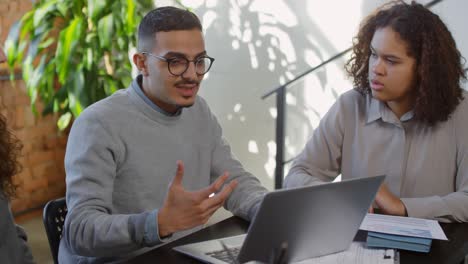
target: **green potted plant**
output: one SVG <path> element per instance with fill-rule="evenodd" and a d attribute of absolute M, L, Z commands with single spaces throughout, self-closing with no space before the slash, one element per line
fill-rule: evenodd
<path fill-rule="evenodd" d="M 68 126 L 73 117 L 77 117 L 86 106 L 111 94 L 121 88 L 125 88 L 131 81 L 131 65 L 128 56 L 129 49 L 136 46 L 136 31 L 143 14 L 152 8 L 153 0 L 38 0 L 34 5 L 33 9 L 26 14 L 12 26 L 4 46 L 7 54 L 7 61 L 13 78 L 15 69 L 21 68 L 33 111 L 37 113 L 36 103 L 39 97 L 45 105 L 41 110 L 42 114 L 58 113 L 59 117 L 57 125 L 61 131 Z"/>

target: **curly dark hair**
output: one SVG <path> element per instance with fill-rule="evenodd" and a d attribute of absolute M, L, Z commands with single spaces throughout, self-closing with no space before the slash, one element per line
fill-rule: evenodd
<path fill-rule="evenodd" d="M 18 139 L 8 130 L 6 120 L 4 116 L 0 114 L 0 196 L 3 198 L 10 199 L 16 195 L 16 187 L 11 178 L 21 170 L 21 166 L 17 159 L 20 152 L 22 148 L 22 145 Z"/>
<path fill-rule="evenodd" d="M 364 94 L 371 92 L 368 76 L 369 68 L 370 44 L 375 31 L 382 28 L 389 27 L 396 32 L 407 45 L 408 49 L 408 55 L 414 58 L 416 62 L 415 77 L 415 92 L 416 96 L 414 108 L 414 118 L 432 126 L 438 122 L 447 120 L 463 98 L 461 85 L 462 81 L 466 81 L 466 75 L 463 69 L 464 59 L 457 48 L 451 33 L 439 17 L 420 4 L 413 2 L 409 4 L 399 1 L 393 1 L 381 7 L 363 21 L 357 35 L 353 40 L 353 53 L 345 67 L 354 84 L 356 90 Z"/>

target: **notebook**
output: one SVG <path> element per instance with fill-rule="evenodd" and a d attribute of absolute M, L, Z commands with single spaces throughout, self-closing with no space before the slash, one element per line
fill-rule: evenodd
<path fill-rule="evenodd" d="M 368 232 L 367 241 L 367 247 L 386 248 L 391 248 L 400 249 L 425 253 L 429 252 L 431 247 L 432 239 L 428 238 L 415 237 L 399 235 L 381 233 L 377 232 Z"/>
<path fill-rule="evenodd" d="M 208 263 L 229 263 L 254 261 L 269 262 L 272 256 L 286 243 L 287 247 L 286 262 L 300 261 L 306 259 L 342 251 L 349 247 L 385 176 L 376 176 L 298 188 L 280 190 L 268 193 L 264 198 L 262 203 L 248 230 L 247 234 L 179 246 L 173 249 L 177 251 Z M 225 244 L 229 252 L 224 249 L 220 240 Z"/>
<path fill-rule="evenodd" d="M 447 240 L 446 236 L 440 225 L 437 221 L 433 220 L 409 217 L 375 214 L 367 214 L 362 223 L 360 229 L 368 231 L 367 242 L 367 247 L 386 248 L 393 248 L 421 252 L 429 252 L 431 247 L 432 239 Z"/>

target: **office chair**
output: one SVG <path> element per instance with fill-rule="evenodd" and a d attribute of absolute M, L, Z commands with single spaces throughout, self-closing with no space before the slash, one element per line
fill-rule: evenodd
<path fill-rule="evenodd" d="M 67 214 L 67 210 L 66 201 L 64 197 L 58 199 L 49 201 L 45 206 L 43 210 L 43 220 L 49 243 L 54 262 L 56 264 L 58 263 L 58 251 L 64 223 Z"/>

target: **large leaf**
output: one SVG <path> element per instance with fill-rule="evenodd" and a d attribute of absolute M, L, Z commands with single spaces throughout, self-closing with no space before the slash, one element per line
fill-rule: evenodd
<path fill-rule="evenodd" d="M 41 99 L 45 102 L 43 103 L 47 104 L 51 101 L 52 101 L 55 96 L 56 87 L 55 84 L 55 60 L 53 57 L 47 64 L 45 67 L 43 75 L 40 84 L 38 88 L 40 95 L 41 93 Z"/>
<path fill-rule="evenodd" d="M 36 11 L 34 15 L 34 21 L 33 23 L 34 27 L 38 27 L 43 21 L 47 15 L 51 15 L 52 12 L 57 8 L 56 6 L 57 0 L 47 0 L 43 5 L 36 9 Z"/>
<path fill-rule="evenodd" d="M 44 38 L 46 37 L 53 28 L 54 27 L 53 23 L 41 23 L 41 25 L 37 27 L 30 29 L 34 32 L 33 33 L 32 37 L 35 37 L 40 36 Z"/>
<path fill-rule="evenodd" d="M 97 47 L 99 47 L 99 42 L 97 38 L 97 33 L 95 32 L 90 32 L 86 34 L 85 42 L 83 52 L 83 64 L 86 69 L 89 70 L 93 69 L 93 67 L 95 67 L 97 63 L 97 58 L 96 54 L 101 57 L 101 50 Z"/>
<path fill-rule="evenodd" d="M 107 1 L 101 0 L 89 0 L 87 1 L 88 13 L 89 17 L 95 22 L 97 22 L 99 17 L 100 17 L 105 8 L 107 4 Z"/>
<path fill-rule="evenodd" d="M 57 125 L 60 130 L 65 130 L 63 129 L 67 128 L 71 121 L 72 116 L 70 112 L 68 112 L 60 116 L 60 118 L 58 120 Z"/>
<path fill-rule="evenodd" d="M 45 49 L 49 47 L 56 41 L 56 39 L 52 37 L 49 37 L 44 40 L 39 44 L 39 48 L 40 50 Z"/>
<path fill-rule="evenodd" d="M 58 112 L 63 112 L 63 109 L 60 108 L 61 102 L 63 102 L 67 100 L 68 92 L 66 85 L 63 85 L 53 96 L 53 97 L 46 105 L 43 111 L 44 115 L 53 113 Z"/>
<path fill-rule="evenodd" d="M 56 6 L 57 10 L 62 17 L 64 17 L 66 16 L 68 12 L 71 7 L 71 3 L 68 1 L 58 1 Z"/>
<path fill-rule="evenodd" d="M 106 82 L 104 82 L 104 86 L 105 84 L 104 90 L 107 96 L 112 94 L 118 90 L 120 88 L 117 86 L 118 82 L 112 77 L 113 76 L 107 75 L 103 78 L 105 78 Z"/>
<path fill-rule="evenodd" d="M 28 51 L 26 59 L 27 62 L 28 60 L 28 63 L 32 63 L 34 58 L 35 58 L 38 53 L 40 43 L 41 39 L 37 37 L 33 39 L 32 39 L 29 45 Z"/>
<path fill-rule="evenodd" d="M 98 35 L 99 41 L 101 48 L 105 49 L 109 49 L 111 46 L 112 39 L 114 32 L 114 27 L 113 22 L 114 24 L 114 18 L 113 14 L 109 14 L 99 20 L 98 25 Z"/>
<path fill-rule="evenodd" d="M 9 32 L 4 45 L 5 50 L 7 59 L 7 64 L 8 64 L 10 68 L 14 68 L 15 64 L 21 60 L 17 57 L 19 57 L 22 50 L 20 49 L 19 44 L 19 37 L 22 26 L 22 22 L 23 21 L 19 20 L 12 25 Z M 24 50 L 25 45 L 22 45 L 22 46 Z"/>
<path fill-rule="evenodd" d="M 70 25 L 61 32 L 59 37 L 59 41 L 56 53 L 57 61 L 57 71 L 60 83 L 65 83 L 69 72 L 70 67 L 72 67 L 75 46 L 79 43 L 82 34 L 82 30 L 83 18 L 79 17 L 75 17 L 71 22 Z"/>
<path fill-rule="evenodd" d="M 94 62 L 93 51 L 93 49 L 91 48 L 87 48 L 85 51 L 84 61 L 84 65 L 87 70 L 91 70 Z"/>
<path fill-rule="evenodd" d="M 34 69 L 31 62 L 28 69 L 24 69 L 23 74 L 27 73 L 29 77 L 25 78 L 25 79 L 29 97 L 30 97 L 31 101 L 31 108 L 34 113 L 37 114 L 37 112 L 35 106 L 36 102 L 38 98 L 38 90 L 37 88 L 39 84 L 44 73 L 44 71 L 46 63 L 46 55 L 42 55 L 41 59 L 38 66 Z"/>
<path fill-rule="evenodd" d="M 81 95 L 84 88 L 84 76 L 82 71 L 78 69 L 74 74 L 72 78 L 71 89 L 68 90 L 69 108 L 74 116 L 77 117 L 80 115 L 83 110 L 83 106 L 81 101 L 80 100 Z"/>
<path fill-rule="evenodd" d="M 132 35 L 136 26 L 135 13 L 135 4 L 134 0 L 126 0 L 127 9 L 126 12 L 126 34 L 128 35 Z"/>

